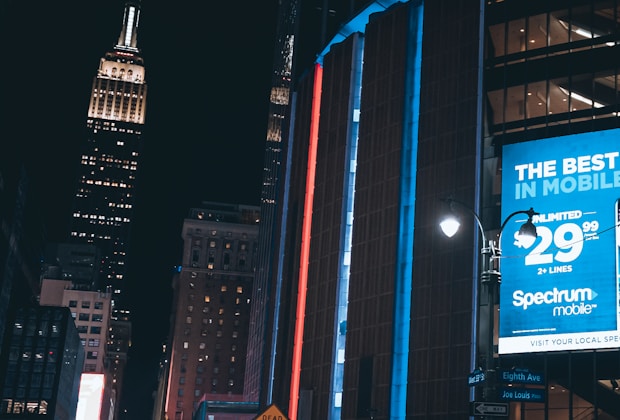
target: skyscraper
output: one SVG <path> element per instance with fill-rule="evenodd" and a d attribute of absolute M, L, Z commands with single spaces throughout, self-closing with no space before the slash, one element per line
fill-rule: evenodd
<path fill-rule="evenodd" d="M 184 221 L 182 236 L 184 242 L 182 263 L 173 280 L 173 309 L 171 324 L 168 371 L 165 379 L 167 386 L 166 399 L 162 404 L 165 408 L 167 418 L 190 418 L 202 401 L 243 402 L 243 388 L 252 288 L 255 270 L 258 230 L 260 215 L 259 207 L 210 202 L 203 202 L 201 208 L 192 208 Z"/>
<path fill-rule="evenodd" d="M 145 122 L 147 89 L 144 64 L 137 45 L 137 31 L 139 23 L 140 8 L 138 3 L 126 2 L 121 32 L 115 47 L 101 58 L 97 73 L 93 81 L 86 123 L 86 137 L 82 148 L 70 228 L 70 242 L 94 244 L 99 247 L 102 255 L 101 273 L 99 288 L 112 288 L 117 305 L 127 272 L 128 253 L 132 216 L 135 203 L 136 179 L 143 142 L 142 131 Z"/>
<path fill-rule="evenodd" d="M 72 243 L 96 245 L 99 249 L 101 256 L 100 274 L 94 289 L 112 292 L 112 308 L 109 329 L 101 333 L 105 336 L 98 343 L 105 343 L 106 364 L 106 386 L 116 402 L 112 410 L 118 412 L 124 374 L 131 340 L 131 316 L 121 293 L 126 284 L 129 242 L 136 195 L 135 191 L 139 164 L 143 144 L 142 131 L 145 123 L 147 91 L 144 63 L 137 42 L 140 13 L 139 2 L 127 1 L 125 5 L 120 35 L 115 46 L 100 59 L 99 67 L 93 80 L 86 120 L 86 138 L 82 145 L 68 241 Z"/>
<path fill-rule="evenodd" d="M 261 222 L 259 228 L 259 237 L 258 260 L 253 292 L 244 390 L 246 401 L 258 401 L 261 389 L 270 395 L 270 386 L 263 388 L 260 380 L 273 369 L 271 357 L 266 363 L 264 357 L 270 354 L 271 340 L 277 335 L 277 331 L 269 329 L 274 325 L 270 318 L 279 314 L 265 310 L 266 305 L 271 305 L 276 296 L 272 296 L 278 286 L 273 286 L 274 267 L 279 263 L 279 252 L 273 252 L 281 246 L 277 242 L 280 218 L 287 213 L 281 207 L 281 193 L 284 170 L 282 166 L 285 160 L 285 154 L 288 149 L 287 143 L 291 109 L 289 103 L 291 94 L 294 50 L 297 30 L 298 0 L 287 0 L 280 3 L 278 11 L 278 23 L 272 80 L 264 161 L 263 180 L 261 191 Z"/>

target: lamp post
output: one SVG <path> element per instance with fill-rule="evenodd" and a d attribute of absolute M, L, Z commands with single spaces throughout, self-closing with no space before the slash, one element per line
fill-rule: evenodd
<path fill-rule="evenodd" d="M 472 214 L 477 224 L 482 240 L 480 282 L 478 324 L 477 362 L 483 367 L 484 377 L 482 398 L 484 402 L 492 402 L 498 397 L 495 395 L 496 369 L 494 345 L 495 305 L 501 280 L 499 261 L 501 254 L 501 235 L 508 221 L 517 215 L 524 214 L 528 216 L 527 221 L 520 228 L 518 234 L 519 240 L 527 249 L 533 244 L 537 236 L 536 228 L 532 221 L 533 216 L 539 214 L 532 209 L 516 211 L 507 216 L 501 225 L 497 235 L 497 240 L 487 240 L 481 220 L 477 213 L 462 202 L 452 199 L 444 199 L 450 208 L 450 215 L 441 221 L 440 226 L 444 234 L 449 237 L 454 236 L 460 226 L 454 207 L 458 205 Z"/>

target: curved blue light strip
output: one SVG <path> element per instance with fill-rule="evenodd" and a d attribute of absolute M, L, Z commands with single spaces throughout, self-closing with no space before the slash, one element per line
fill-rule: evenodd
<path fill-rule="evenodd" d="M 315 62 L 323 65 L 323 56 L 328 53 L 332 45 L 338 44 L 346 39 L 347 37 L 356 32 L 365 33 L 365 28 L 369 20 L 370 16 L 374 13 L 383 11 L 394 4 L 400 2 L 395 0 L 386 0 L 382 1 L 376 1 L 372 3 L 363 10 L 358 13 L 354 18 L 344 24 L 338 32 L 328 43 L 318 56 Z"/>
<path fill-rule="evenodd" d="M 400 230 L 396 265 L 395 284 L 394 319 L 391 391 L 390 419 L 405 419 L 406 414 L 408 364 L 413 256 L 413 229 L 414 225 L 417 147 L 417 138 L 419 118 L 420 84 L 422 44 L 423 0 L 418 0 L 418 4 L 411 4 L 408 38 L 409 52 L 407 56 L 406 87 L 405 98 L 410 98 L 404 108 L 401 168 L 402 174 L 400 198 L 399 221 Z M 344 25 L 317 57 L 315 62 L 323 66 L 323 57 L 328 53 L 332 46 L 341 42 L 355 32 L 364 33 L 371 15 L 385 10 L 400 1 L 387 0 L 374 2 Z M 340 410 L 334 407 L 334 398 L 339 381 L 337 369 L 332 360 L 332 372 L 330 396 L 331 402 L 330 415 L 333 420 L 340 418 Z M 340 287 L 348 287 L 348 276 L 342 276 Z M 342 307 L 335 318 L 341 319 Z M 340 344 L 344 344 L 343 336 Z"/>
<path fill-rule="evenodd" d="M 392 379 L 391 388 L 390 419 L 406 419 L 408 361 L 411 303 L 413 257 L 416 178 L 417 145 L 419 120 L 420 86 L 422 52 L 423 4 L 420 0 L 418 5 L 410 4 L 407 62 L 405 85 L 405 103 L 403 119 L 403 132 L 401 162 L 401 172 L 398 251 L 396 264 L 393 345 Z"/>
<path fill-rule="evenodd" d="M 346 160 L 348 166 L 343 185 L 343 203 L 341 211 L 341 226 L 339 258 L 340 263 L 336 302 L 337 313 L 335 317 L 333 351 L 331 365 L 330 414 L 329 420 L 336 420 L 341 418 L 341 407 L 338 396 L 342 396 L 344 384 L 344 355 L 346 343 L 346 327 L 348 308 L 348 298 L 350 271 L 350 258 L 352 245 L 353 215 L 355 191 L 355 182 L 359 126 L 359 115 L 361 96 L 361 85 L 363 61 L 363 37 L 359 36 L 354 49 L 351 67 L 351 86 L 349 102 L 350 112 L 347 131 Z M 341 360 L 339 355 L 343 356 Z"/>

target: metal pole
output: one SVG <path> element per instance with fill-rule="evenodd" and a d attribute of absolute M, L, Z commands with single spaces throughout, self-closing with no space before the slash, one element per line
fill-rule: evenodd
<path fill-rule="evenodd" d="M 479 332 L 483 348 L 479 347 L 483 360 L 485 380 L 483 384 L 483 401 L 488 402 L 494 402 L 496 399 L 496 365 L 494 343 L 495 307 L 498 286 L 501 280 L 501 275 L 498 269 L 498 259 L 500 250 L 496 249 L 493 242 L 489 241 L 488 243 L 484 243 L 481 252 L 482 256 L 481 279 L 481 297 L 479 319 Z M 486 309 L 483 314 L 482 308 Z"/>

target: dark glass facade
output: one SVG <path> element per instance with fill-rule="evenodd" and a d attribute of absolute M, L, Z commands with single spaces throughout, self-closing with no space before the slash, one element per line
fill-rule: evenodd
<path fill-rule="evenodd" d="M 488 3 L 485 10 L 484 101 L 483 135 L 482 140 L 484 146 L 482 199 L 485 216 L 494 221 L 492 228 L 499 229 L 499 202 L 502 195 L 514 192 L 501 190 L 502 146 L 565 135 L 599 131 L 619 127 L 618 55 L 620 51 L 620 4 L 616 1 L 549 1 L 535 2 L 505 1 Z M 500 370 L 516 366 L 535 370 L 543 374 L 545 398 L 543 403 L 510 403 L 511 417 L 525 419 L 620 418 L 620 394 L 616 383 L 620 374 L 620 353 L 617 348 L 595 351 L 571 351 L 499 356 Z"/>
<path fill-rule="evenodd" d="M 78 399 L 78 391 L 84 358 L 84 349 L 69 309 L 62 307 L 24 307 L 19 309 L 11 320 L 5 336 L 5 345 L 2 353 L 6 355 L 0 363 L 0 386 L 2 398 L 0 408 L 0 418 L 31 418 L 33 414 L 38 417 L 59 420 L 75 419 Z"/>

